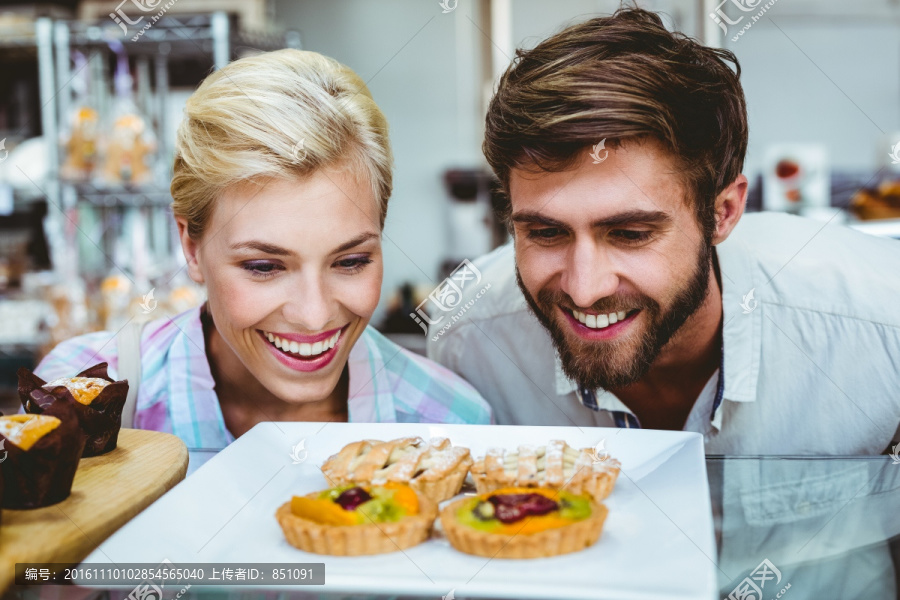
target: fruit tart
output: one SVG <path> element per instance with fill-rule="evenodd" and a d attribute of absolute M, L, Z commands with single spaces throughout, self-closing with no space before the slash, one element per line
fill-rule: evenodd
<path fill-rule="evenodd" d="M 341 556 L 351 556 L 387 553 L 405 549 L 421 543 L 429 537 L 437 512 L 437 504 L 405 484 L 389 482 L 381 486 L 347 484 L 303 496 L 295 496 L 276 510 L 276 517 L 289 543 L 300 550 L 313 553 Z"/>
<path fill-rule="evenodd" d="M 322 464 L 322 471 L 332 485 L 353 483 L 377 485 L 388 483 L 405 483 L 437 503 L 457 495 L 473 462 L 469 449 L 451 445 L 447 438 L 432 438 L 428 443 L 420 437 L 408 437 L 385 442 L 374 440 L 365 440 L 349 444 Z"/>
<path fill-rule="evenodd" d="M 564 489 L 575 494 L 588 493 L 599 501 L 607 497 L 613 489 L 621 467 L 618 460 L 608 457 L 598 457 L 595 450 L 587 448 L 579 450 L 571 447 L 564 441 L 554 440 L 543 446 L 519 446 L 516 452 L 493 448 L 472 465 L 471 472 L 478 493 L 484 493 L 511 486 L 526 487 L 544 487 L 554 489 Z"/>
<path fill-rule="evenodd" d="M 588 494 L 576 494 L 563 490 L 527 487 L 509 487 L 453 501 L 440 512 L 441 525 L 447 538 L 453 547 L 460 551 L 478 556 L 519 559 L 547 557 L 580 551 L 592 545 L 598 540 L 608 511 L 604 505 L 596 501 Z"/>

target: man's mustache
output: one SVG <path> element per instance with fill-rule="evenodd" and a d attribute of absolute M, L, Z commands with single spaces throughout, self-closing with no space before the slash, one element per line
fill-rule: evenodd
<path fill-rule="evenodd" d="M 635 296 L 619 295 L 602 298 L 598 300 L 589 307 L 581 307 L 576 304 L 567 293 L 561 290 L 555 290 L 543 289 L 537 293 L 537 302 L 545 307 L 557 305 L 569 310 L 577 310 L 582 312 L 607 313 L 640 309 L 650 308 L 651 304 L 645 296 Z"/>

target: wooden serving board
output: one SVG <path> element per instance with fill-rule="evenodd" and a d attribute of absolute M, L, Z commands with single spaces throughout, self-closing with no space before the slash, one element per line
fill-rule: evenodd
<path fill-rule="evenodd" d="M 65 500 L 52 506 L 28 510 L 3 510 L 0 519 L 0 596 L 13 584 L 15 563 L 48 562 L 77 564 L 113 533 L 183 479 L 188 466 L 188 452 L 184 443 L 176 436 L 166 433 L 134 429 L 121 429 L 116 449 L 106 455 L 81 459 L 74 480 L 71 495 Z"/>

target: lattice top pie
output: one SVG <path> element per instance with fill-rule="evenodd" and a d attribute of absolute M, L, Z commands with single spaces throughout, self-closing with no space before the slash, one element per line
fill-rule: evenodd
<path fill-rule="evenodd" d="M 331 485 L 347 483 L 364 483 L 380 485 L 390 482 L 406 483 L 418 491 L 438 502 L 458 494 L 472 461 L 469 449 L 451 445 L 447 438 L 432 438 L 428 443 L 420 437 L 407 437 L 384 442 L 376 440 L 365 440 L 348 444 L 337 454 L 330 457 L 322 466 L 322 470 Z"/>
<path fill-rule="evenodd" d="M 600 501 L 611 493 L 621 466 L 618 460 L 605 456 L 598 456 L 595 450 L 589 448 L 579 449 L 572 448 L 565 441 L 555 440 L 544 446 L 519 446 L 516 452 L 495 448 L 488 450 L 485 457 L 475 462 L 471 469 L 478 493 L 487 493 L 503 487 L 547 487 L 566 490 L 575 494 L 588 493 Z"/>

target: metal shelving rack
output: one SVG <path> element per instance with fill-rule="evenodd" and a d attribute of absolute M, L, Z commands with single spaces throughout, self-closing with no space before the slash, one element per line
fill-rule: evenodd
<path fill-rule="evenodd" d="M 66 211 L 76 206 L 102 211 L 117 210 L 123 211 L 142 210 L 150 212 L 157 222 L 166 222 L 171 201 L 167 183 L 171 175 L 171 165 L 167 163 L 174 153 L 174 141 L 168 133 L 171 125 L 165 104 L 169 91 L 169 68 L 174 59 L 211 59 L 215 69 L 221 68 L 242 52 L 267 51 L 288 47 L 300 48 L 299 33 L 291 31 L 279 34 L 242 31 L 236 17 L 220 11 L 206 14 L 186 15 L 166 15 L 160 18 L 137 39 L 131 40 L 137 29 L 125 35 L 112 18 L 92 24 L 74 20 L 42 18 L 36 20 L 34 38 L 5 39 L 0 47 L 37 46 L 42 130 L 46 143 L 50 170 L 43 192 L 48 204 L 47 234 L 54 266 L 62 263 L 59 259 L 71 253 L 73 240 L 66 241 Z M 155 183 L 144 186 L 103 186 L 67 183 L 59 178 L 60 150 L 56 142 L 72 108 L 72 91 L 69 85 L 73 77 L 71 50 L 78 49 L 90 56 L 87 68 L 91 70 L 92 89 L 101 115 L 106 113 L 112 105 L 111 80 L 108 65 L 110 39 L 122 43 L 130 59 L 134 59 L 133 75 L 137 84 L 137 105 L 148 115 L 158 136 L 157 156 L 163 159 L 154 174 Z M 151 92 L 151 68 L 155 84 Z"/>

